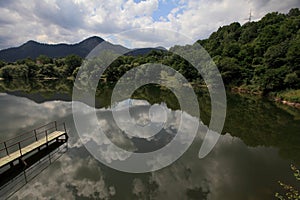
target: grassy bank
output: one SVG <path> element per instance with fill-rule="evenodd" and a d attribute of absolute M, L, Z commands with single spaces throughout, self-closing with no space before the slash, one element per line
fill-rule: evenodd
<path fill-rule="evenodd" d="M 286 101 L 294 103 L 300 103 L 300 89 L 296 90 L 289 90 L 280 92 L 279 91 L 276 95 L 277 98 L 282 101 Z"/>

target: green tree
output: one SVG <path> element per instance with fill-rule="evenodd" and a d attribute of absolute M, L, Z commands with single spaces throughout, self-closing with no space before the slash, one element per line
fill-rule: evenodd
<path fill-rule="evenodd" d="M 300 30 L 299 30 L 295 38 L 292 40 L 290 42 L 287 54 L 286 55 L 288 63 L 292 70 L 300 70 Z"/>
<path fill-rule="evenodd" d="M 283 195 L 277 192 L 275 193 L 275 197 L 278 199 L 283 200 L 287 198 L 287 199 L 294 200 L 299 200 L 300 198 L 300 191 L 295 188 L 296 187 L 288 184 L 283 183 L 282 181 L 278 181 L 278 184 L 282 187 L 285 192 L 285 194 Z M 300 172 L 298 168 L 295 165 L 291 164 L 291 166 L 290 166 L 294 176 L 297 181 L 300 181 Z"/>
<path fill-rule="evenodd" d="M 0 68 L 4 67 L 6 64 L 7 63 L 1 60 L 0 61 Z"/>
<path fill-rule="evenodd" d="M 242 73 L 240 66 L 238 64 L 238 60 L 234 58 L 226 57 L 220 57 L 219 59 L 215 61 L 221 73 L 223 80 L 225 84 L 236 84 L 236 85 L 240 83 L 242 79 L 241 75 Z"/>
<path fill-rule="evenodd" d="M 275 45 L 269 47 L 264 55 L 264 61 L 267 67 L 270 68 L 276 68 L 280 67 L 286 63 L 285 56 L 286 58 L 286 54 L 288 47 L 288 43 L 286 42 L 282 42 L 282 43 Z"/>
<path fill-rule="evenodd" d="M 233 42 L 229 44 L 224 47 L 223 51 L 223 55 L 229 57 L 237 57 L 237 56 L 240 51 L 240 46 L 237 42 Z"/>
<path fill-rule="evenodd" d="M 36 58 L 37 62 L 38 62 L 42 64 L 46 64 L 53 63 L 53 62 L 52 58 L 49 57 L 45 55 L 40 55 Z"/>
<path fill-rule="evenodd" d="M 66 70 L 66 74 L 67 76 L 71 76 L 73 73 L 73 72 L 76 68 L 81 66 L 83 60 L 82 59 L 82 58 L 76 55 L 70 55 L 65 58 Z"/>
<path fill-rule="evenodd" d="M 285 85 L 289 88 L 298 88 L 300 85 L 299 86 L 300 80 L 300 79 L 299 79 L 297 74 L 294 72 L 292 73 L 290 73 L 286 75 L 284 81 Z"/>
<path fill-rule="evenodd" d="M 300 16 L 300 12 L 299 8 L 292 8 L 287 15 L 289 17 L 295 17 Z"/>

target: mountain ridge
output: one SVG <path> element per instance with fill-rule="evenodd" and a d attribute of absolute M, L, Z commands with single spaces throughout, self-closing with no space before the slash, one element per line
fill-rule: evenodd
<path fill-rule="evenodd" d="M 0 60 L 7 62 L 15 62 L 15 61 L 27 58 L 35 59 L 41 55 L 45 55 L 51 58 L 58 58 L 67 56 L 72 54 L 77 55 L 84 58 L 98 45 L 104 41 L 109 47 L 121 49 L 121 52 L 127 52 L 126 55 L 136 56 L 140 55 L 144 55 L 148 53 L 153 50 L 161 50 L 165 51 L 166 49 L 162 47 L 137 48 L 133 49 L 129 49 L 121 45 L 117 44 L 113 44 L 104 40 L 100 37 L 96 36 L 92 36 L 77 43 L 71 44 L 64 43 L 52 44 L 42 43 L 32 40 L 30 40 L 21 45 L 17 47 L 11 47 L 6 49 L 0 50 Z"/>
<path fill-rule="evenodd" d="M 23 44 L 18 47 L 13 47 L 6 49 L 0 51 L 0 59 L 7 62 L 14 62 L 21 59 L 29 58 L 34 59 L 41 55 L 45 55 L 52 58 L 56 58 L 63 57 L 68 55 L 73 54 L 77 55 L 81 57 L 85 57 L 89 52 L 99 44 L 104 41 L 102 38 L 95 36 L 86 39 L 78 43 L 72 44 L 61 43 L 57 44 L 52 44 L 40 43 L 33 40 L 30 40 Z"/>

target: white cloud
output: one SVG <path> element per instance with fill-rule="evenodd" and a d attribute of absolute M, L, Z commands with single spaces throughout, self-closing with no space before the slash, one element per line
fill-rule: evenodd
<path fill-rule="evenodd" d="M 44 124 L 37 124 L 42 122 L 45 124 L 58 119 L 61 119 L 71 114 L 71 102 L 53 101 L 49 102 L 45 102 L 41 104 L 37 104 L 37 103 L 26 98 L 19 97 L 17 98 L 13 96 L 9 95 L 5 95 L 1 97 L 0 103 L 6 106 L 0 106 L 0 113 L 5 113 L 6 117 L 4 118 L 0 118 L 0 122 L 6 126 L 0 128 L 1 133 L 7 133 L 0 136 L 0 139 L 8 136 L 6 134 L 11 134 L 8 137 L 13 137 L 17 134 L 30 130 L 30 127 L 36 128 Z M 16 124 L 18 124 L 18 129 L 16 129 Z"/>
<path fill-rule="evenodd" d="M 62 42 L 73 43 L 78 42 L 90 36 L 95 35 L 105 38 L 112 34 L 130 30 L 136 28 L 154 27 L 160 29 L 170 29 L 188 35 L 195 40 L 208 37 L 210 33 L 214 31 L 220 26 L 236 21 L 243 23 L 247 21 L 250 9 L 252 9 L 253 19 L 257 20 L 267 13 L 273 11 L 286 12 L 293 7 L 300 7 L 298 0 L 288 0 L 284 1 L 278 0 L 243 0 L 239 1 L 233 0 L 193 0 L 177 1 L 178 7 L 174 8 L 166 15 L 161 17 L 161 20 L 155 22 L 152 16 L 155 11 L 159 9 L 159 0 L 148 0 L 137 3 L 132 0 L 126 0 L 106 1 L 108 0 L 94 1 L 71 0 L 61 1 L 56 0 L 48 1 L 41 1 L 29 0 L 25 2 L 20 0 L 10 2 L 0 3 L 0 11 L 3 17 L 0 20 L 0 49 L 19 45 L 31 39 L 46 43 L 58 43 Z M 181 42 L 173 38 L 169 38 L 167 34 L 164 35 L 165 41 L 161 39 L 157 41 L 157 35 L 153 35 L 149 37 L 137 33 L 129 37 L 132 46 L 153 46 L 160 45 L 168 47 Z M 163 1 L 162 4 L 175 3 L 173 2 Z"/>
<path fill-rule="evenodd" d="M 143 16 L 150 16 L 158 7 L 158 0 L 152 0 L 142 1 L 138 3 L 136 3 L 132 0 L 128 0 L 128 1 L 124 3 L 123 7 L 124 7 L 123 11 L 130 17 Z"/>
<path fill-rule="evenodd" d="M 109 199 L 116 194 L 116 190 L 114 186 L 108 186 L 105 182 L 102 170 L 97 161 L 90 157 L 82 158 L 68 155 L 70 154 L 65 154 L 58 160 L 54 164 L 49 166 L 46 171 L 42 172 L 38 177 L 30 181 L 30 184 L 26 185 L 13 196 L 13 199 L 49 199 L 49 197 L 57 199 L 73 199 L 77 197 L 95 199 Z M 51 174 L 51 178 L 50 178 L 43 173 L 47 173 Z M 89 175 L 90 172 L 93 175 Z"/>

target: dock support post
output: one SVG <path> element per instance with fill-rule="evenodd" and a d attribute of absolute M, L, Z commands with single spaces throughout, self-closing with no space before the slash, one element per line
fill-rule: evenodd
<path fill-rule="evenodd" d="M 27 165 L 28 166 L 26 162 L 25 163 L 25 159 L 24 161 L 21 157 L 19 160 L 19 163 L 22 163 L 26 169 Z"/>

